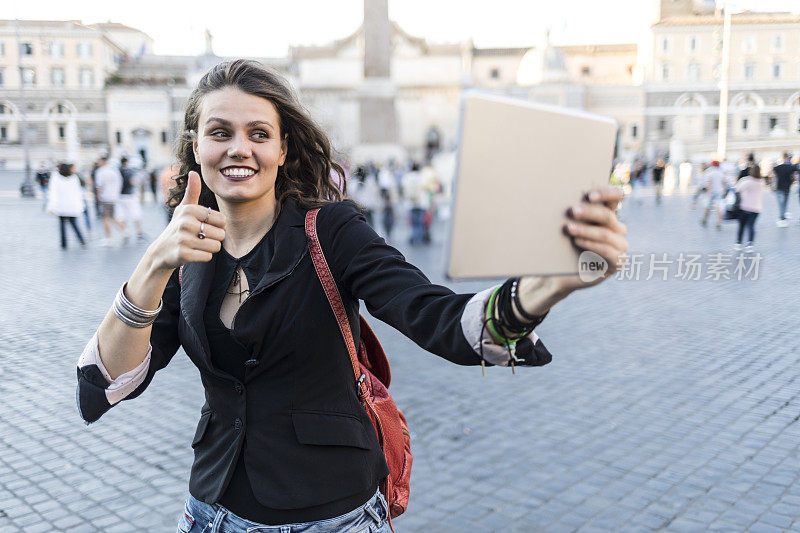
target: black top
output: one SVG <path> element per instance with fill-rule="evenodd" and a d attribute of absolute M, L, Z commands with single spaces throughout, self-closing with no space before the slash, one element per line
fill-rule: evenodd
<path fill-rule="evenodd" d="M 657 165 L 652 168 L 652 177 L 654 182 L 658 183 L 662 181 L 663 175 L 665 168 L 666 167 L 659 165 Z"/>
<path fill-rule="evenodd" d="M 274 238 L 270 230 L 251 251 L 239 258 L 232 257 L 223 247 L 214 257 L 215 268 L 214 277 L 204 314 L 204 318 L 210 349 L 212 363 L 219 369 L 235 378 L 240 383 L 244 382 L 246 363 L 250 358 L 246 347 L 232 335 L 232 331 L 224 325 L 220 317 L 221 304 L 229 291 L 240 292 L 237 284 L 231 285 L 240 266 L 247 280 L 246 287 L 254 287 L 268 269 L 274 252 Z M 272 525 L 309 522 L 347 513 L 370 499 L 378 488 L 373 487 L 350 496 L 321 505 L 291 510 L 275 509 L 262 505 L 255 497 L 247 474 L 244 453 L 240 453 L 229 483 L 219 501 L 221 505 L 240 517 L 255 522 Z M 242 447 L 247 448 L 249 442 L 245 439 Z M 242 302 L 246 299 L 248 293 L 242 293 Z"/>
<path fill-rule="evenodd" d="M 785 162 L 774 167 L 774 173 L 777 179 L 777 189 L 784 191 L 790 190 L 795 175 L 798 171 L 798 165 Z"/>
<path fill-rule="evenodd" d="M 132 182 L 134 175 L 134 170 L 130 168 L 126 167 L 120 167 L 120 173 L 122 177 L 122 186 L 120 194 L 125 195 L 131 195 L 134 191 L 134 187 Z"/>

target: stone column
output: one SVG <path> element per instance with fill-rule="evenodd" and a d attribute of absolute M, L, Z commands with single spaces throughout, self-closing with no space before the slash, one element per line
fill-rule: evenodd
<path fill-rule="evenodd" d="M 368 160 L 383 162 L 390 158 L 403 159 L 406 153 L 398 143 L 398 131 L 395 104 L 396 88 L 391 79 L 391 45 L 392 29 L 388 14 L 388 0 L 364 0 L 364 81 L 359 90 L 360 142 L 354 151 L 353 158 L 360 162 Z"/>

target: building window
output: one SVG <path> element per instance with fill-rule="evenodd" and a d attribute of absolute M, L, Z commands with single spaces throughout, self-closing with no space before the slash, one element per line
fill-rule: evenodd
<path fill-rule="evenodd" d="M 631 125 L 631 138 L 633 139 L 637 139 L 638 137 L 638 124 L 635 124 L 635 123 Z"/>
<path fill-rule="evenodd" d="M 776 80 L 781 78 L 783 73 L 783 63 L 779 62 L 775 62 L 772 66 L 772 75 L 773 79 L 777 79 Z"/>
<path fill-rule="evenodd" d="M 64 124 L 58 124 L 57 128 L 58 132 L 58 139 L 60 140 L 64 140 L 66 136 L 65 134 L 66 132 L 66 128 Z"/>
<path fill-rule="evenodd" d="M 5 46 L 4 42 L 0 41 L 0 57 L 3 57 L 5 54 Z"/>
<path fill-rule="evenodd" d="M 32 56 L 33 54 L 33 44 L 29 42 L 24 42 L 26 43 L 20 43 L 20 55 L 23 56 Z"/>
<path fill-rule="evenodd" d="M 743 132 L 747 132 L 749 127 L 749 119 L 747 118 L 743 118 L 741 124 L 741 128 Z"/>
<path fill-rule="evenodd" d="M 36 84 L 36 71 L 32 68 L 21 68 L 22 80 L 22 84 L 31 86 Z"/>
<path fill-rule="evenodd" d="M 167 144 L 168 142 L 168 133 L 166 130 L 162 130 L 161 133 L 161 140 L 162 144 Z"/>
<path fill-rule="evenodd" d="M 691 81 L 698 81 L 700 73 L 700 65 L 697 63 L 690 63 L 687 68 L 687 78 Z"/>
<path fill-rule="evenodd" d="M 775 52 L 781 53 L 785 51 L 785 37 L 783 33 L 778 33 L 773 36 L 772 43 L 772 51 Z"/>
<path fill-rule="evenodd" d="M 757 51 L 757 43 L 756 36 L 752 34 L 744 36 L 742 47 L 743 52 L 747 54 L 755 54 Z"/>
<path fill-rule="evenodd" d="M 0 68 L 0 86 L 3 86 L 4 84 L 4 69 L 2 68 Z"/>
<path fill-rule="evenodd" d="M 94 73 L 92 69 L 88 68 L 80 68 L 80 85 L 83 87 L 90 87 L 94 85 Z"/>
<path fill-rule="evenodd" d="M 744 64 L 744 77 L 746 80 L 750 80 L 754 79 L 755 75 L 755 63 L 751 62 L 749 62 Z"/>
<path fill-rule="evenodd" d="M 772 117 L 769 117 L 769 127 L 770 131 L 774 130 L 777 128 L 778 124 L 778 118 L 774 116 L 770 116 Z"/>
<path fill-rule="evenodd" d="M 121 131 L 115 131 L 115 139 L 117 144 L 121 144 L 122 142 L 122 138 Z"/>
<path fill-rule="evenodd" d="M 667 123 L 666 119 L 660 119 L 658 125 L 658 130 L 661 131 L 665 131 L 667 127 Z"/>
<path fill-rule="evenodd" d="M 661 65 L 661 77 L 662 81 L 668 81 L 670 76 L 670 67 L 668 63 L 665 63 Z"/>
<path fill-rule="evenodd" d="M 581 75 L 584 77 L 589 77 L 591 74 L 591 68 L 588 66 L 583 66 L 581 70 Z"/>
<path fill-rule="evenodd" d="M 500 76 L 500 72 L 498 68 L 492 68 L 490 71 L 490 78 L 494 79 L 498 79 Z"/>
<path fill-rule="evenodd" d="M 798 117 L 796 123 L 796 131 L 799 135 L 800 133 L 800 117 Z"/>
<path fill-rule="evenodd" d="M 713 118 L 713 127 L 714 131 L 719 131 L 720 123 L 720 121 L 719 116 L 717 116 Z"/>
<path fill-rule="evenodd" d="M 54 86 L 63 86 L 65 78 L 64 76 L 64 72 L 63 68 L 53 68 L 51 71 L 51 84 Z"/>
<path fill-rule="evenodd" d="M 77 53 L 78 57 L 84 59 L 92 57 L 92 47 L 91 43 L 85 42 L 80 42 L 77 46 Z"/>
<path fill-rule="evenodd" d="M 0 105 L 0 114 L 5 114 L 7 109 L 5 105 L 1 104 Z"/>
<path fill-rule="evenodd" d="M 59 41 L 51 41 L 49 48 L 50 56 L 54 58 L 63 58 L 64 50 L 63 43 Z"/>
<path fill-rule="evenodd" d="M 697 43 L 697 37 L 695 36 L 689 36 L 687 42 L 687 48 L 690 53 L 696 53 L 698 48 Z"/>
<path fill-rule="evenodd" d="M 660 49 L 663 54 L 669 54 L 671 48 L 670 43 L 670 39 L 667 37 L 663 37 L 662 36 Z"/>
<path fill-rule="evenodd" d="M 6 142 L 8 139 L 8 133 L 7 126 L 5 125 L 0 125 L 0 142 Z"/>

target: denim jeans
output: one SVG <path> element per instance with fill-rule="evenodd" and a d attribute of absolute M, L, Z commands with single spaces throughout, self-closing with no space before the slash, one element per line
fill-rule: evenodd
<path fill-rule="evenodd" d="M 779 204 L 779 220 L 785 220 L 786 216 L 786 212 L 789 195 L 789 191 L 786 191 L 778 189 L 776 193 Z"/>
<path fill-rule="evenodd" d="M 751 243 L 754 241 L 755 229 L 755 222 L 759 214 L 759 213 L 741 210 L 739 220 L 739 226 L 737 238 L 737 243 L 741 244 L 745 228 L 748 232 L 748 242 Z"/>
<path fill-rule="evenodd" d="M 390 533 L 387 517 L 387 503 L 379 490 L 370 500 L 363 505 L 341 516 L 313 522 L 281 525 L 267 525 L 249 521 L 234 514 L 218 504 L 210 505 L 196 499 L 190 495 L 185 505 L 183 516 L 179 519 L 177 533 L 340 533 Z"/>

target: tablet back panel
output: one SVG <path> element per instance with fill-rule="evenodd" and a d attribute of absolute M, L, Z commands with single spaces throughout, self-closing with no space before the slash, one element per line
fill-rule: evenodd
<path fill-rule="evenodd" d="M 467 92 L 462 98 L 459 151 L 458 155 L 447 275 L 451 278 L 496 278 L 520 275 L 548 275 L 577 273 L 579 252 L 562 232 L 567 208 L 580 202 L 587 190 L 609 183 L 618 124 L 612 119 L 587 113 L 538 104 L 527 101 Z"/>

